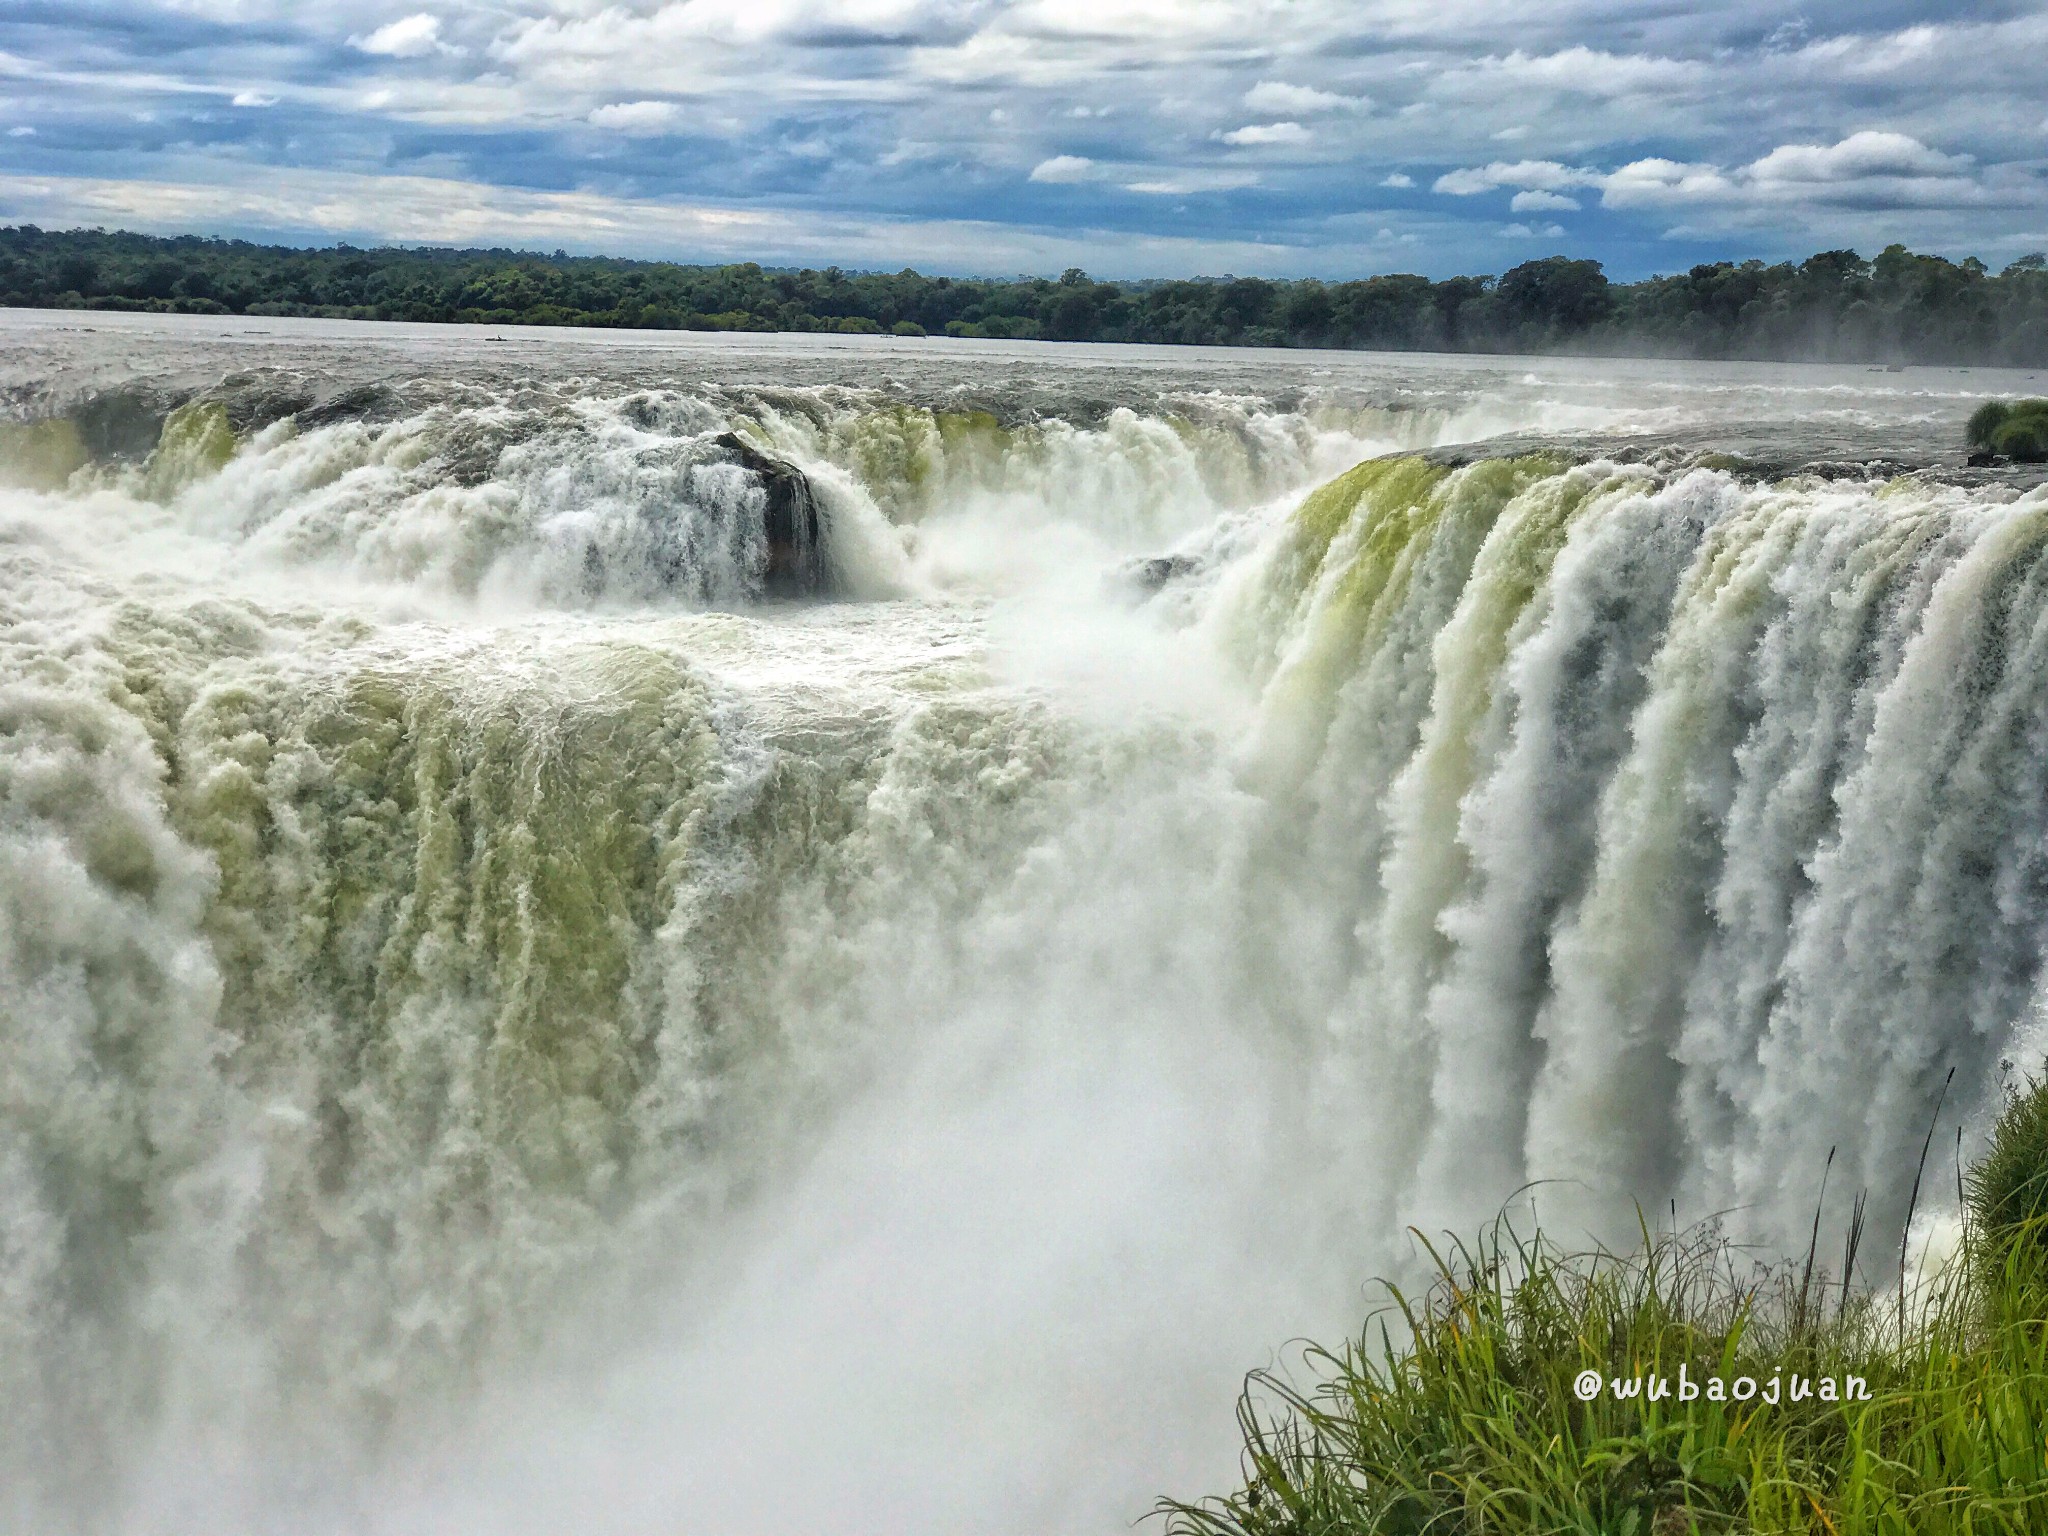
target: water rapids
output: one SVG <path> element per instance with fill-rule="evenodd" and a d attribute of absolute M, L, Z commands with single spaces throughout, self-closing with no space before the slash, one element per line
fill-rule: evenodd
<path fill-rule="evenodd" d="M 1943 1135 L 1980 1128 L 2005 1076 L 2039 1062 L 2048 896 L 2048 494 L 1995 477 L 1802 464 L 1854 439 L 1930 465 L 1976 398 L 2025 384 L 1998 374 L 1228 355 L 1110 348 L 462 335 L 384 328 L 10 316 L 0 389 L 0 1528 L 30 1532 L 1102 1532 L 1229 1475 L 1235 1381 L 1293 1334 L 1348 1329 L 1364 1277 L 1411 1261 L 1404 1227 L 1468 1229 L 1531 1183 L 1552 1226 L 1625 1239 L 1643 1209 L 1800 1250 L 1832 1150 L 1831 1220 L 1859 1188 L 1895 1246 L 1922 1139 L 1951 1069 Z M 820 514 L 820 593 L 776 595 L 759 478 L 720 438 L 799 470 Z M 1767 417 L 1784 463 L 1696 452 L 1702 431 L 1740 440 Z"/>

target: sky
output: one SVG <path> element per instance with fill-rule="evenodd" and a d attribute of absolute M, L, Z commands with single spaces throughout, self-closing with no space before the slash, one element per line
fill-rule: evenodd
<path fill-rule="evenodd" d="M 661 258 L 1011 276 L 1080 266 L 1098 277 L 1496 273 L 1538 255 L 1592 256 L 1626 279 L 1715 259 L 1792 258 L 1847 245 L 1870 255 L 1890 242 L 2000 264 L 2048 245 L 2048 4 L 1623 0 L 1506 4 L 1456 0 L 332 0 L 316 5 L 224 0 L 0 0 L 0 222 L 224 234 L 307 243 L 504 245 Z"/>

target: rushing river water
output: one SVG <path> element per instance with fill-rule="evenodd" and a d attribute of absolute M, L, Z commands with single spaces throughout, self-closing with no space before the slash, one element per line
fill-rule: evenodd
<path fill-rule="evenodd" d="M 1768 440 L 1788 463 L 1858 449 L 1926 461 L 1985 393 L 2030 389 L 2013 374 L 513 331 L 0 314 L 0 1527 L 34 1533 L 1099 1533 L 1233 1476 L 1233 1389 L 1292 1334 L 1350 1329 L 1366 1275 L 1411 1262 L 1404 1226 L 1469 1228 L 1535 1179 L 1546 1221 L 1625 1240 L 1640 1206 L 1802 1249 L 1824 1166 L 1895 1246 L 1923 1135 L 1951 1068 L 1946 1127 L 1980 1125 L 2008 1063 L 2034 1060 L 2048 918 L 2048 497 L 2009 476 L 1762 472 L 1664 445 Z M 770 599 L 760 482 L 720 439 L 801 468 L 820 518 L 824 595 Z M 1416 456 L 1510 432 L 1541 437 L 1528 453 Z"/>

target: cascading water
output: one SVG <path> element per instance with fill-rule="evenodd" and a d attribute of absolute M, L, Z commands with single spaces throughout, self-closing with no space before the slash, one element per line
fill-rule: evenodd
<path fill-rule="evenodd" d="M 1763 402 L 1814 440 L 1943 432 L 1996 378 L 1903 386 L 1810 372 L 1312 358 L 1297 366 L 1131 349 L 666 350 L 568 340 L 522 343 L 521 363 L 434 331 L 340 352 L 362 329 L 76 334 L 20 318 L 0 490 L 0 1445 L 0 1526 L 27 1531 L 1104 1531 L 1228 1469 L 1232 1386 L 1291 1334 L 1346 1329 L 1363 1276 L 1407 1262 L 1403 1223 L 1468 1228 L 1536 1179 L 1546 1221 L 1625 1237 L 1639 1204 L 1801 1247 L 1829 1150 L 1895 1235 L 1942 1079 L 1966 1125 L 2033 1053 L 2048 904 L 2048 498 L 1997 478 L 1745 469 L 1667 446 Z M 778 601 L 766 465 L 789 466 L 816 504 L 823 598 Z M 1516 429 L 1605 435 L 1462 463 L 1420 449 Z"/>

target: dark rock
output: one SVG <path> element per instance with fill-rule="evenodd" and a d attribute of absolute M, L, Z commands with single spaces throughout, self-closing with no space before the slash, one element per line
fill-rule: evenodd
<path fill-rule="evenodd" d="M 816 497 L 803 473 L 796 467 L 765 452 L 736 433 L 726 431 L 711 441 L 728 459 L 753 475 L 767 496 L 763 517 L 768 550 L 764 589 L 769 596 L 815 596 L 829 591 L 829 575 L 822 546 L 822 525 Z"/>
<path fill-rule="evenodd" d="M 404 399 L 398 391 L 382 383 L 357 384 L 336 390 L 319 390 L 314 398 L 292 406 L 300 427 L 308 430 L 346 421 L 383 422 L 396 419 L 404 414 Z M 279 390 L 276 406 L 289 403 L 295 392 L 286 387 Z"/>
<path fill-rule="evenodd" d="M 1174 580 L 1194 574 L 1202 568 L 1202 562 L 1195 556 L 1183 554 L 1138 558 L 1118 567 L 1110 576 L 1111 582 L 1141 600 L 1157 593 Z"/>
<path fill-rule="evenodd" d="M 95 395 L 80 403 L 69 413 L 91 458 L 98 463 L 145 460 L 156 447 L 165 420 L 175 403 L 157 392 L 120 390 Z"/>

